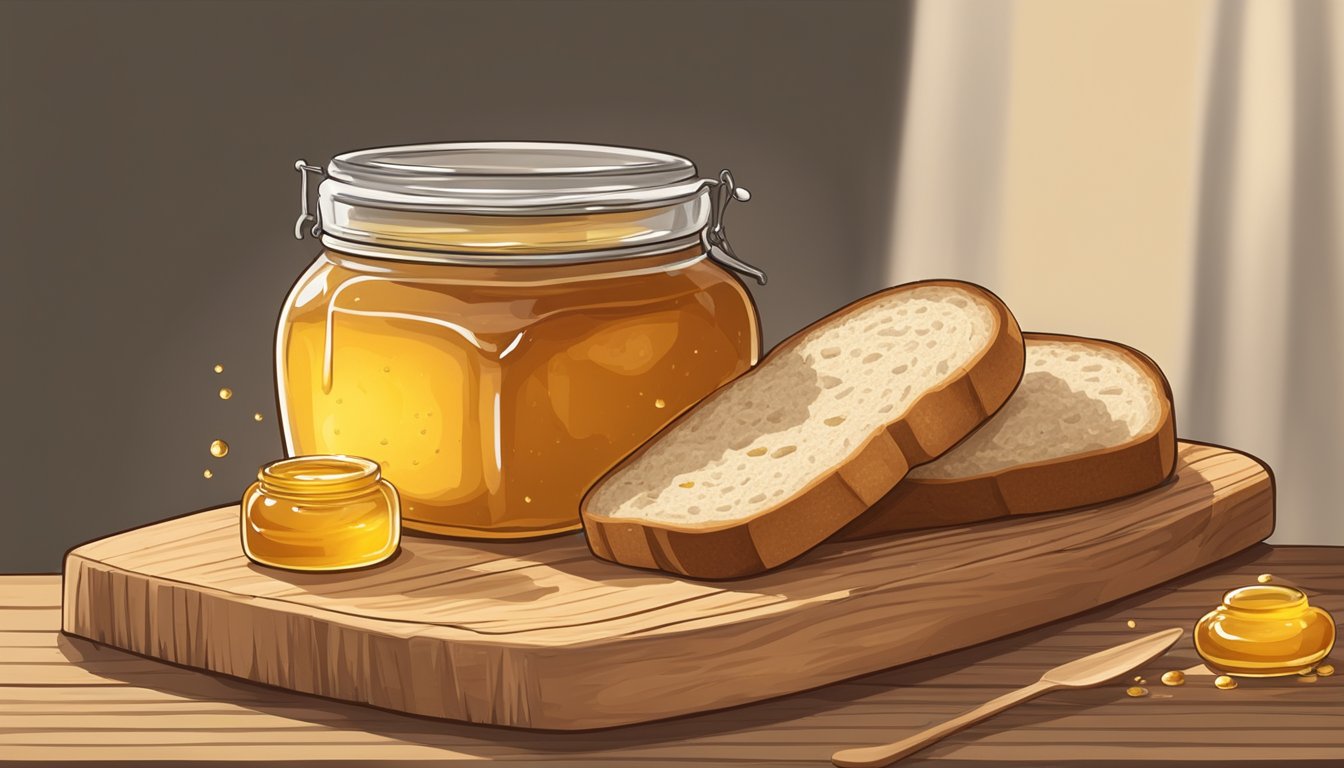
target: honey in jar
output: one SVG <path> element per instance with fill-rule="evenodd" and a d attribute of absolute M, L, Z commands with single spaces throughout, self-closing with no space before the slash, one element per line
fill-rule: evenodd
<path fill-rule="evenodd" d="M 241 501 L 241 537 L 245 556 L 262 565 L 302 571 L 334 571 L 365 567 L 385 561 L 397 551 L 400 538 L 399 500 L 395 488 L 382 478 L 379 466 L 366 458 L 334 456 L 300 456 L 268 464 L 260 469 L 257 482 L 248 488 Z"/>
<path fill-rule="evenodd" d="M 1251 677 L 1283 676 L 1308 671 L 1331 652 L 1335 639 L 1335 626 L 1330 615 L 1319 607 L 1310 605 L 1304 593 L 1292 587 L 1262 583 L 1231 590 L 1225 595 L 1221 605 L 1200 619 L 1193 632 L 1196 651 L 1214 670 L 1232 675 Z"/>
<path fill-rule="evenodd" d="M 717 180 L 700 180 L 689 161 L 662 153 L 584 145 L 500 143 L 428 145 L 353 152 L 333 159 L 319 193 L 324 252 L 294 286 L 281 318 L 277 347 L 278 386 L 286 447 L 291 454 L 344 453 L 372 457 L 401 493 L 403 526 L 420 531 L 478 538 L 528 537 L 577 530 L 580 498 L 599 476 L 689 406 L 754 364 L 759 354 L 758 321 L 747 290 L 723 265 L 760 275 L 733 257 L 723 238 L 721 215 L 729 200 L 746 197 L 726 172 Z"/>

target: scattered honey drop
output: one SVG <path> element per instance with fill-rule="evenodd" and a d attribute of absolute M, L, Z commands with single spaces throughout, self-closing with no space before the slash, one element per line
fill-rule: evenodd
<path fill-rule="evenodd" d="M 421 429 L 420 432 L 421 435 L 423 435 L 427 434 L 427 429 Z"/>
<path fill-rule="evenodd" d="M 1327 677 L 1331 676 L 1335 673 L 1335 669 L 1333 665 L 1328 663 L 1319 665 L 1315 670 L 1316 674 L 1323 677 Z"/>
<path fill-rule="evenodd" d="M 389 440 L 386 438 L 384 438 L 380 440 L 380 445 L 385 446 L 389 444 Z"/>
<path fill-rule="evenodd" d="M 1297 682 L 1307 684 L 1316 683 L 1319 675 L 1312 673 L 1308 673 L 1297 676 Z"/>
<path fill-rule="evenodd" d="M 203 472 L 203 477 L 206 479 L 211 479 L 213 476 L 213 472 L 209 469 L 205 469 Z"/>
<path fill-rule="evenodd" d="M 525 496 L 524 499 L 525 503 L 531 503 L 533 499 L 529 496 Z"/>
<path fill-rule="evenodd" d="M 767 452 L 767 448 L 763 447 L 757 447 L 747 451 L 747 456 L 754 457 L 759 457 L 765 455 Z"/>
<path fill-rule="evenodd" d="M 1237 681 L 1231 677 L 1226 675 L 1221 675 L 1215 678 L 1214 683 L 1215 687 L 1222 690 L 1228 690 L 1235 689 L 1238 685 Z"/>
<path fill-rule="evenodd" d="M 229 445 L 223 440 L 216 439 L 211 443 L 209 448 L 211 455 L 217 458 L 221 458 L 227 455 L 229 451 Z"/>
<path fill-rule="evenodd" d="M 687 481 L 679 484 L 680 488 L 685 488 L 687 489 L 692 488 L 696 485 L 694 481 Z"/>
<path fill-rule="evenodd" d="M 224 367 L 220 364 L 216 364 L 213 369 L 216 374 L 220 374 L 224 371 Z"/>
<path fill-rule="evenodd" d="M 1171 686 L 1182 686 L 1185 682 L 1185 674 L 1179 670 L 1172 670 L 1163 674 L 1161 680 L 1164 685 Z"/>
<path fill-rule="evenodd" d="M 1126 692 L 1128 696 L 1136 698 L 1147 696 L 1149 693 L 1148 689 L 1140 686 L 1132 686 L 1127 689 Z"/>
<path fill-rule="evenodd" d="M 1147 682 L 1142 675 L 1134 677 L 1134 682 L 1142 684 Z"/>
<path fill-rule="evenodd" d="M 390 373 L 390 366 L 384 366 L 383 368 L 383 372 L 386 373 Z"/>
<path fill-rule="evenodd" d="M 1131 619 L 1126 621 L 1126 626 L 1132 629 L 1137 627 L 1136 621 Z"/>
<path fill-rule="evenodd" d="M 1257 576 L 1257 581 L 1262 584 L 1266 584 L 1272 582 L 1273 578 L 1272 574 L 1265 573 Z"/>
<path fill-rule="evenodd" d="M 418 459 L 413 459 L 411 463 L 412 463 L 413 466 L 418 466 L 420 463 Z"/>
<path fill-rule="evenodd" d="M 220 399 L 224 400 L 228 400 L 232 397 L 233 393 L 231 389 L 227 387 L 219 389 L 219 395 Z"/>
<path fill-rule="evenodd" d="M 655 407 L 660 409 L 665 408 L 666 404 L 662 398 L 657 398 L 654 403 Z"/>
<path fill-rule="evenodd" d="M 263 421 L 263 415 L 259 412 L 253 414 L 253 420 L 257 422 Z"/>

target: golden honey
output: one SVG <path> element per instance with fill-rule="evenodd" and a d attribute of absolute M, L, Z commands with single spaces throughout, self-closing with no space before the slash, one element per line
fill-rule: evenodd
<path fill-rule="evenodd" d="M 1309 604 L 1306 595 L 1299 590 L 1279 585 L 1258 583 L 1227 592 L 1220 606 L 1200 619 L 1194 630 L 1195 647 L 1208 666 L 1224 674 L 1254 677 L 1290 675 L 1309 670 L 1329 654 L 1335 640 L 1335 624 L 1327 612 Z"/>
<path fill-rule="evenodd" d="M 1180 686 L 1185 684 L 1185 673 L 1179 670 L 1172 670 L 1163 674 L 1160 681 L 1167 686 Z"/>
<path fill-rule="evenodd" d="M 299 283 L 284 318 L 279 361 L 286 435 L 292 453 L 346 453 L 374 458 L 402 495 L 404 525 L 417 530 L 459 536 L 503 538 L 562 532 L 579 528 L 578 509 L 583 492 L 606 470 L 690 405 L 752 365 L 759 346 L 755 314 L 743 286 L 693 249 L 611 265 L 503 268 L 394 263 L 328 251 Z"/>
<path fill-rule="evenodd" d="M 725 170 L 717 179 L 701 179 L 689 159 L 647 150 L 574 144 L 488 142 L 435 144 L 361 150 L 336 156 L 325 169 L 296 162 L 303 181 L 296 237 L 319 234 L 326 249 L 293 288 L 280 318 L 276 355 L 281 424 L 289 454 L 346 453 L 373 458 L 401 493 L 404 526 L 424 532 L 478 538 L 519 538 L 578 530 L 580 498 L 602 474 L 695 402 L 755 364 L 759 354 L 758 323 L 750 295 L 728 268 L 764 280 L 764 274 L 736 258 L 726 238 L 722 217 L 729 201 L 750 199 Z M 316 216 L 308 211 L 307 174 L 322 174 Z"/>
<path fill-rule="evenodd" d="M 398 549 L 400 537 L 399 499 L 395 488 L 383 478 L 376 462 L 352 456 L 303 456 L 275 462 L 260 468 L 257 482 L 248 488 L 241 502 L 241 532 L 243 549 L 248 558 L 262 565 L 302 571 L 337 571 L 374 565 L 391 557 Z"/>
<path fill-rule="evenodd" d="M 217 458 L 222 458 L 227 455 L 229 451 L 229 447 L 228 443 L 220 439 L 216 439 L 210 444 L 209 449 L 211 455 Z"/>
<path fill-rule="evenodd" d="M 1233 678 L 1227 675 L 1220 675 L 1215 678 L 1214 682 L 1214 686 L 1221 690 L 1230 690 L 1238 687 L 1237 681 Z"/>

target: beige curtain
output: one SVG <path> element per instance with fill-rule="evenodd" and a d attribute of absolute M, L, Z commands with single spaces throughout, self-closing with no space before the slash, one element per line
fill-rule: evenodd
<path fill-rule="evenodd" d="M 1183 436 L 1231 445 L 1269 461 L 1279 481 L 1278 543 L 1344 543 L 1344 236 L 1339 219 L 1344 218 L 1344 5 L 1323 0 L 1190 1 L 1158 0 L 1023 0 L 988 3 L 975 0 L 928 0 L 917 4 L 904 133 L 897 177 L 888 280 L 953 275 L 989 285 L 1014 307 L 1024 328 L 1107 337 L 1144 349 L 1164 367 L 1176 394 L 1178 428 Z"/>

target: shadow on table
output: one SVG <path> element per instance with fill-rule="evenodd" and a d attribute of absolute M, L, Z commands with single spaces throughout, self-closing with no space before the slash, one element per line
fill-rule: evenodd
<path fill-rule="evenodd" d="M 934 687 L 974 689 L 987 699 L 1032 679 L 986 681 L 974 673 L 978 664 L 1030 647 L 1071 628 L 1103 621 L 1122 623 L 1125 613 L 1210 577 L 1212 569 L 1222 573 L 1251 566 L 1271 549 L 1260 544 L 1235 556 L 1134 597 L 1119 600 L 1079 616 L 913 664 L 784 697 L 712 713 L 596 731 L 548 732 L 440 721 L 329 700 L 148 660 L 141 664 L 127 664 L 141 657 L 78 638 L 62 635 L 58 645 L 70 663 L 100 677 L 193 700 L 217 702 L 291 720 L 338 729 L 358 730 L 413 744 L 447 748 L 464 755 L 520 759 L 531 753 L 560 757 L 621 751 L 621 758 L 660 757 L 674 760 L 677 755 L 659 748 L 676 743 L 679 750 L 691 744 L 766 758 L 779 760 L 786 754 L 799 719 L 835 717 L 835 724 L 807 725 L 812 737 L 805 750 L 801 745 L 785 761 L 828 759 L 831 747 L 824 746 L 825 754 L 802 754 L 818 750 L 816 733 L 824 731 L 836 748 L 866 743 L 876 737 L 873 709 L 901 712 L 903 696 L 924 725 L 940 721 L 967 707 L 965 695 L 942 702 L 910 687 L 945 678 Z M 1115 685 L 1095 689 L 1059 692 L 976 727 L 978 737 L 1046 721 L 1115 702 Z M 1196 608 L 1178 605 L 1155 612 L 1172 618 L 1157 618 L 1151 606 L 1144 615 L 1152 630 L 1193 622 Z M 1198 664 L 1188 633 L 1173 651 L 1159 662 L 1165 670 Z M 896 739 L 921 726 L 907 716 L 904 727 L 896 725 L 883 738 Z M 1220 577 L 1198 590 L 1209 595 L 1236 578 Z M 865 699 L 883 698 L 881 707 L 865 706 Z M 866 728 L 853 724 L 854 720 L 867 720 Z M 937 745 L 927 755 L 938 756 Z"/>

